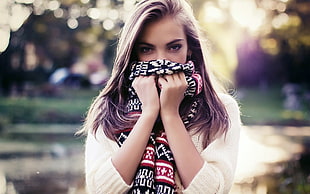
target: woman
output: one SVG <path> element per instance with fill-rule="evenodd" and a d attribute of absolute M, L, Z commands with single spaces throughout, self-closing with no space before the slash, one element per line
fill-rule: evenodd
<path fill-rule="evenodd" d="M 83 130 L 87 134 L 86 149 L 86 180 L 88 191 L 92 193 L 228 193 L 233 182 L 237 156 L 239 135 L 241 125 L 238 107 L 234 99 L 228 95 L 220 92 L 215 86 L 210 70 L 207 66 L 205 50 L 199 36 L 197 24 L 190 7 L 184 0 L 144 0 L 139 3 L 131 16 L 127 20 L 120 36 L 115 62 L 111 77 L 106 86 L 92 104 L 88 113 Z"/>

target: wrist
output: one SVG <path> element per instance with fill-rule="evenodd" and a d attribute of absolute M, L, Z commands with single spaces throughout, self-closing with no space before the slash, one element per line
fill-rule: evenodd
<path fill-rule="evenodd" d="M 142 108 L 141 117 L 152 119 L 156 120 L 156 117 L 157 119 L 159 113 L 159 109 L 158 108 L 154 108 L 148 107 L 150 108 Z"/>
<path fill-rule="evenodd" d="M 160 113 L 161 115 L 166 116 L 178 116 L 179 114 L 179 107 L 175 106 L 167 107 L 169 106 L 163 106 L 162 108 L 161 106 Z"/>
<path fill-rule="evenodd" d="M 179 119 L 181 118 L 178 110 L 162 111 L 161 109 L 160 116 L 161 114 L 161 118 L 163 122 L 167 121 L 176 120 L 174 119 Z"/>

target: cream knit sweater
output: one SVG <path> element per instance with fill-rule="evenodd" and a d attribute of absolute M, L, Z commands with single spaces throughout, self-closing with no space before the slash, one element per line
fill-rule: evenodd
<path fill-rule="evenodd" d="M 205 161 L 203 166 L 186 189 L 182 187 L 179 177 L 176 174 L 177 193 L 200 194 L 228 193 L 233 183 L 234 173 L 235 173 L 238 150 L 239 137 L 241 125 L 239 109 L 235 100 L 227 94 L 221 94 L 220 97 L 228 112 L 231 121 L 230 128 L 226 134 L 215 140 L 205 149 L 202 148 L 202 141 L 199 137 L 199 134 L 191 135 L 194 143 L 197 149 L 201 154 Z M 85 157 L 86 183 L 88 192 L 92 194 L 114 194 L 125 193 L 130 189 L 130 185 L 127 185 L 113 165 L 110 158 L 119 147 L 117 143 L 107 138 L 100 128 L 96 134 L 96 138 L 89 132 L 86 142 Z"/>

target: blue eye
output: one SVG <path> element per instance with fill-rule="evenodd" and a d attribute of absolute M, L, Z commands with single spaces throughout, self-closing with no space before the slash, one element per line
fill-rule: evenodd
<path fill-rule="evenodd" d="M 182 45 L 180 44 L 176 44 L 171 46 L 168 48 L 170 51 L 177 51 L 181 49 L 182 47 Z"/>
<path fill-rule="evenodd" d="M 144 54 L 148 53 L 152 51 L 152 48 L 146 47 L 140 47 L 139 50 L 140 53 L 144 53 Z"/>

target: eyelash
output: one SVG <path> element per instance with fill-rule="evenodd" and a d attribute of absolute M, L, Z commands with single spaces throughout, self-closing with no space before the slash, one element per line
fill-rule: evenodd
<path fill-rule="evenodd" d="M 149 47 L 140 47 L 138 50 L 138 52 L 143 54 L 147 54 L 153 51 L 153 48 Z M 167 48 L 168 50 L 172 52 L 176 52 L 180 50 L 182 47 L 182 45 L 180 44 L 174 44 L 176 45 L 172 45 Z"/>
<path fill-rule="evenodd" d="M 153 48 L 146 47 L 140 47 L 139 50 L 140 53 L 145 53 L 143 54 L 148 53 L 153 50 L 151 49 Z"/>
<path fill-rule="evenodd" d="M 182 45 L 180 44 L 175 44 L 177 45 L 173 45 L 168 48 L 168 50 L 173 51 L 177 51 L 181 49 L 182 47 Z"/>

